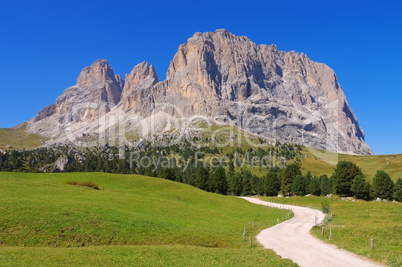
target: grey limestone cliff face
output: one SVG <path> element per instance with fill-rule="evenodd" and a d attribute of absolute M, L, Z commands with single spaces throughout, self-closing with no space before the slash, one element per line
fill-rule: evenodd
<path fill-rule="evenodd" d="M 152 94 L 152 90 L 153 86 L 159 82 L 159 80 L 153 65 L 150 65 L 146 62 L 142 62 L 134 67 L 131 73 L 126 75 L 125 85 L 122 92 L 120 105 L 124 111 L 132 111 L 144 114 L 143 113 L 143 110 L 151 110 L 152 108 L 151 104 L 153 103 Z"/>
<path fill-rule="evenodd" d="M 360 127 L 356 117 L 348 104 L 342 89 L 333 70 L 324 64 L 311 61 L 304 53 L 278 51 L 276 46 L 256 45 L 246 37 L 235 36 L 224 29 L 215 32 L 197 33 L 179 48 L 169 67 L 167 75 L 167 91 L 175 96 L 173 102 L 180 107 L 186 116 L 197 114 L 226 117 L 240 127 L 249 131 L 282 141 L 299 143 L 316 148 L 355 154 L 372 154 L 371 150 L 364 140 L 364 133 Z"/>
<path fill-rule="evenodd" d="M 40 111 L 37 116 L 27 122 L 27 130 L 30 132 L 35 132 L 43 135 L 47 137 L 55 137 L 63 133 L 65 124 L 86 123 L 94 121 L 104 114 L 110 111 L 110 109 L 120 102 L 120 98 L 122 90 L 123 81 L 119 75 L 115 76 L 111 67 L 106 60 L 101 59 L 95 61 L 92 65 L 83 69 L 77 79 L 77 84 L 68 88 L 57 98 L 56 103 L 49 106 Z"/>
<path fill-rule="evenodd" d="M 144 117 L 148 116 L 156 107 L 165 106 L 164 111 L 173 116 L 182 116 L 186 118 L 196 115 L 201 115 L 228 124 L 232 124 L 257 134 L 284 142 L 298 143 L 315 148 L 350 154 L 372 154 L 373 152 L 365 142 L 364 132 L 360 127 L 357 119 L 349 105 L 342 89 L 333 70 L 324 64 L 312 61 L 303 53 L 279 51 L 275 45 L 256 45 L 246 37 L 234 35 L 225 30 L 218 30 L 214 32 L 197 33 L 180 46 L 168 69 L 166 81 L 159 81 L 153 66 L 145 62 L 136 65 L 130 74 L 126 74 L 125 82 L 119 75 L 115 75 L 106 60 L 99 60 L 82 71 L 76 85 L 66 89 L 54 104 L 44 109 L 28 123 L 28 130 L 46 135 L 58 135 L 57 131 L 64 123 L 87 122 L 95 120 L 102 112 L 93 108 L 83 109 L 78 113 L 71 112 L 72 107 L 80 103 L 97 103 L 99 109 L 104 104 L 103 112 L 118 111 L 123 114 L 136 113 Z"/>

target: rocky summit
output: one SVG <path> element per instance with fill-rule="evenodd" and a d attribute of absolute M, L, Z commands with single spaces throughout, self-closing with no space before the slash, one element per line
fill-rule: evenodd
<path fill-rule="evenodd" d="M 342 89 L 333 70 L 326 65 L 312 61 L 303 53 L 279 51 L 275 45 L 257 45 L 245 36 L 236 36 L 225 30 L 221 29 L 214 32 L 197 33 L 180 46 L 168 69 L 166 81 L 159 81 L 153 65 L 143 62 L 135 66 L 131 73 L 126 75 L 124 82 L 120 75 L 115 75 L 107 61 L 103 59 L 95 61 L 91 66 L 83 69 L 75 85 L 66 89 L 56 102 L 40 111 L 37 116 L 26 123 L 28 132 L 40 134 L 50 139 L 50 142 L 66 142 L 75 137 L 92 135 L 101 136 L 104 131 L 119 124 L 120 132 L 136 132 L 149 135 L 148 127 L 144 127 L 144 122 L 149 122 L 151 118 L 161 125 L 179 125 L 182 120 L 204 120 L 221 125 L 233 125 L 249 132 L 282 142 L 303 144 L 310 147 L 343 153 L 367 155 L 374 153 L 365 142 L 364 133 L 349 105 Z M 106 138 L 112 138 L 110 132 Z"/>

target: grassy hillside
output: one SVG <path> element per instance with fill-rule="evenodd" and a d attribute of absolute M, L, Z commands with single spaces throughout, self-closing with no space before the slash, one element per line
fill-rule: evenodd
<path fill-rule="evenodd" d="M 318 175 L 325 174 L 329 176 L 332 175 L 334 168 L 338 161 L 350 161 L 354 163 L 362 169 L 364 174 L 367 176 L 367 180 L 371 182 L 377 171 L 378 170 L 384 170 L 389 174 L 394 182 L 399 178 L 402 178 L 402 154 L 392 155 L 364 156 L 359 156 L 340 154 L 333 153 L 325 151 L 321 151 L 309 148 L 303 148 L 303 154 L 307 156 L 301 160 L 302 170 L 305 172 L 309 171 L 314 175 Z"/>
<path fill-rule="evenodd" d="M 361 168 L 367 177 L 367 180 L 371 182 L 377 170 L 383 170 L 387 172 L 395 182 L 398 178 L 402 178 L 402 154 L 392 155 L 364 156 L 355 156 L 335 153 L 303 147 L 301 162 L 303 174 L 309 171 L 314 175 L 320 175 L 325 174 L 329 176 L 332 175 L 335 165 L 342 160 L 354 162 Z M 219 155 L 213 155 L 205 154 L 208 156 L 215 156 L 222 157 L 236 148 L 239 147 L 246 151 L 251 148 L 257 150 L 257 146 L 266 141 L 261 137 L 234 127 L 232 128 L 225 126 L 212 125 L 210 128 L 198 126 L 202 129 L 205 128 L 203 134 L 206 137 L 212 138 L 217 145 L 225 145 Z M 27 134 L 25 126 L 22 126 L 17 129 L 0 129 L 0 149 L 6 149 L 7 144 L 16 149 L 26 149 L 39 147 L 45 139 L 41 136 L 36 134 Z M 266 172 L 265 168 L 248 166 L 247 168 L 254 174 L 260 176 L 264 176 Z M 236 171 L 240 173 L 240 168 L 236 167 Z M 294 159 L 287 162 L 292 163 Z"/>
<path fill-rule="evenodd" d="M 399 178 L 402 178 L 402 154 L 392 155 L 364 156 L 358 156 L 341 154 L 305 147 L 303 147 L 302 153 L 305 157 L 301 157 L 302 170 L 304 174 L 308 171 L 317 176 L 324 174 L 329 176 L 332 175 L 335 165 L 340 161 L 350 161 L 356 164 L 362 169 L 364 174 L 367 176 L 367 180 L 371 182 L 377 170 L 384 170 L 390 175 L 393 181 L 395 181 Z M 207 132 L 206 136 L 214 135 L 218 144 L 228 144 L 223 150 L 222 156 L 234 149 L 232 148 L 240 147 L 245 151 L 250 148 L 257 149 L 257 145 L 260 145 L 263 138 L 259 136 L 234 127 L 233 128 L 222 126 L 213 125 L 210 129 L 209 133 Z M 261 168 L 249 167 L 248 168 L 251 172 L 259 176 L 265 175 L 265 170 Z M 296 160 L 289 160 L 288 163 L 294 162 Z M 240 169 L 236 169 L 236 171 L 240 171 Z"/>
<path fill-rule="evenodd" d="M 250 248 L 248 242 L 242 240 L 243 227 L 247 225 L 248 235 L 254 235 L 263 227 L 248 228 L 248 223 L 282 218 L 286 212 L 252 204 L 241 199 L 208 193 L 183 184 L 176 183 L 161 179 L 134 175 L 116 175 L 101 173 L 37 174 L 11 173 L 0 173 L 0 256 L 3 265 L 9 266 L 22 265 L 36 266 L 51 265 L 125 265 L 162 266 L 173 265 L 178 266 L 193 265 L 202 266 L 235 264 L 260 266 L 264 265 L 279 266 L 293 266 L 290 261 L 282 260 L 271 251 L 264 250 L 257 246 Z M 102 190 L 96 190 L 89 187 L 66 184 L 70 181 L 94 181 Z"/>
<path fill-rule="evenodd" d="M 0 128 L 0 149 L 5 149 L 10 146 L 15 149 L 21 149 L 25 148 L 27 149 L 32 148 L 36 148 L 42 145 L 42 141 L 46 140 L 45 138 L 37 134 L 29 134 L 25 132 L 26 128 L 27 127 L 23 126 L 17 129 L 9 128 Z"/>
<path fill-rule="evenodd" d="M 333 217 L 325 227 L 323 238 L 319 227 L 314 227 L 312 231 L 313 235 L 329 243 L 336 244 L 337 246 L 391 266 L 402 266 L 402 256 L 401 252 L 402 244 L 402 203 L 367 202 L 363 201 L 354 202 L 337 199 L 332 199 L 309 196 L 311 197 L 271 198 L 262 198 L 265 200 L 288 204 L 306 206 L 321 209 L 321 203 L 324 202 L 330 203 L 330 209 Z M 332 224 L 333 234 L 333 240 L 329 241 L 329 224 Z M 375 241 L 375 249 L 371 252 L 370 241 L 373 237 Z"/>

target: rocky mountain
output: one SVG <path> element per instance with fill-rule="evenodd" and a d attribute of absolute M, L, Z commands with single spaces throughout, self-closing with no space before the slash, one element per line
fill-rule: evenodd
<path fill-rule="evenodd" d="M 275 45 L 256 45 L 246 37 L 238 37 L 222 29 L 215 32 L 197 33 L 180 46 L 168 69 L 166 81 L 160 82 L 153 66 L 145 62 L 138 64 L 125 78 L 124 82 L 120 76 L 114 74 L 106 60 L 98 60 L 81 72 L 76 85 L 66 89 L 54 104 L 41 110 L 37 116 L 26 123 L 29 132 L 39 133 L 58 142 L 67 141 L 64 136 L 70 134 L 80 135 L 96 134 L 116 126 L 118 120 L 120 132 L 123 126 L 126 132 L 134 131 L 141 126 L 143 134 L 148 132 L 144 130 L 144 122 L 156 121 L 162 125 L 172 124 L 179 125 L 182 120 L 205 120 L 221 125 L 233 125 L 270 139 L 301 144 L 315 148 L 351 154 L 374 154 L 364 140 L 364 133 L 349 105 L 342 89 L 333 70 L 324 64 L 311 61 L 304 53 L 279 51 Z"/>

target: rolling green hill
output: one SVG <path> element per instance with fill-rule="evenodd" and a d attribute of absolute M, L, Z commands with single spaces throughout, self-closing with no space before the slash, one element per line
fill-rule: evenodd
<path fill-rule="evenodd" d="M 42 145 L 42 141 L 47 139 L 37 134 L 29 134 L 25 132 L 26 128 L 25 126 L 22 126 L 18 128 L 0 128 L 0 149 L 6 149 L 10 146 L 14 149 L 24 149 L 36 148 Z"/>
<path fill-rule="evenodd" d="M 250 248 L 249 243 L 243 240 L 243 227 L 247 226 L 247 236 L 256 234 L 266 223 L 281 218 L 288 212 L 251 204 L 241 199 L 204 192 L 190 186 L 161 179 L 135 175 L 117 175 L 102 173 L 28 174 L 22 173 L 0 173 L 0 255 L 2 266 L 85 265 L 97 265 L 186 266 L 190 265 L 203 266 L 219 265 L 224 266 L 243 265 L 264 266 L 294 266 L 290 261 L 282 260 L 271 251 L 264 250 L 258 246 Z M 91 181 L 99 186 L 101 190 L 66 183 L 71 181 L 80 182 Z M 257 222 L 255 227 L 248 228 L 249 222 Z M 259 226 L 261 220 L 263 225 Z"/>
<path fill-rule="evenodd" d="M 392 155 L 362 156 L 349 155 L 317 150 L 305 147 L 302 153 L 307 156 L 301 159 L 301 165 L 304 172 L 310 171 L 314 175 L 320 175 L 325 174 L 329 176 L 332 175 L 334 168 L 338 161 L 349 161 L 354 163 L 362 169 L 364 174 L 367 176 L 367 181 L 371 182 L 378 170 L 384 170 L 389 174 L 394 182 L 399 178 L 402 178 L 402 154 Z"/>

